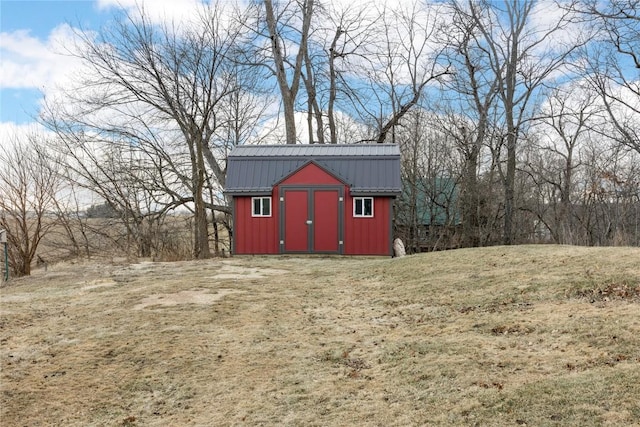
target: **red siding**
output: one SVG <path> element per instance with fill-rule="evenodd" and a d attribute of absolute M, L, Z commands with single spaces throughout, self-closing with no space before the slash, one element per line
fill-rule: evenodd
<path fill-rule="evenodd" d="M 344 253 L 351 255 L 391 255 L 390 228 L 391 221 L 390 216 L 392 199 L 388 197 L 374 197 L 374 216 L 370 218 L 353 217 L 353 198 L 349 195 L 345 198 L 344 249 Z"/>
<path fill-rule="evenodd" d="M 277 189 L 274 189 L 272 196 L 272 217 L 252 217 L 252 208 L 251 197 L 234 197 L 235 212 L 234 213 L 234 254 L 279 254 L 278 222 L 279 214 L 279 207 Z"/>
<path fill-rule="evenodd" d="M 390 232 L 392 197 L 374 197 L 374 218 L 353 218 L 353 200 L 349 192 L 349 187 L 315 164 L 310 163 L 280 183 L 280 185 L 299 185 L 306 189 L 312 189 L 317 186 L 344 185 L 343 250 L 344 255 L 391 255 Z M 272 217 L 252 217 L 251 197 L 234 197 L 234 253 L 239 254 L 276 254 L 280 252 L 279 237 L 280 206 L 278 188 L 275 187 L 272 194 Z M 328 202 L 323 200 L 324 193 L 315 193 L 321 197 L 316 200 L 317 217 L 315 223 L 320 228 L 326 226 L 331 229 L 327 235 L 324 230 L 314 229 L 314 239 L 317 251 L 331 251 L 330 241 L 325 242 L 325 237 L 334 234 L 336 225 L 322 217 L 323 208 Z"/>
<path fill-rule="evenodd" d="M 290 176 L 280 183 L 286 185 L 304 184 L 317 185 L 342 185 L 343 183 L 335 178 L 318 166 L 316 164 L 310 163 Z"/>

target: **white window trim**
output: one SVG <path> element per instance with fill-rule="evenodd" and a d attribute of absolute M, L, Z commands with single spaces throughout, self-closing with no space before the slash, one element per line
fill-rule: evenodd
<path fill-rule="evenodd" d="M 272 215 L 272 197 L 270 196 L 259 196 L 257 197 L 252 197 L 251 200 L 251 209 L 252 217 L 271 217 Z M 260 213 L 258 214 L 254 211 L 255 203 L 255 199 L 260 200 Z M 264 210 L 264 201 L 268 199 L 269 209 L 269 214 L 267 215 L 263 214 Z"/>
<path fill-rule="evenodd" d="M 353 200 L 353 217 L 360 218 L 373 218 L 374 216 L 374 198 L 372 197 L 354 197 Z M 370 215 L 360 214 L 356 214 L 356 201 L 358 200 L 362 200 L 363 206 L 363 213 L 364 211 L 364 200 L 365 200 L 367 199 L 371 200 L 371 213 Z"/>

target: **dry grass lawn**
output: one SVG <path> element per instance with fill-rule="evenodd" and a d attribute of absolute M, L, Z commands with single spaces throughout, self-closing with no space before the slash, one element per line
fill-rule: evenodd
<path fill-rule="evenodd" d="M 55 265 L 28 278 L 14 280 L 0 288 L 1 426 L 411 426 L 432 425 L 561 426 L 640 425 L 640 249 L 551 246 L 524 246 L 457 250 L 395 259 L 320 257 L 240 257 L 199 262 L 80 263 Z"/>

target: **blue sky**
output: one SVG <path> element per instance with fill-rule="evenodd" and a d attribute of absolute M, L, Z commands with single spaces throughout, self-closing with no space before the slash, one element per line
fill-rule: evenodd
<path fill-rule="evenodd" d="M 4 33 L 27 28 L 33 34 L 43 39 L 56 27 L 62 23 L 68 22 L 74 25 L 79 22 L 83 25 L 93 25 L 97 23 L 99 12 L 96 2 L 89 0 L 0 0 L 0 25 Z"/>
<path fill-rule="evenodd" d="M 97 30 L 106 22 L 113 17 L 113 13 L 118 10 L 134 11 L 141 4 L 152 19 L 161 20 L 168 17 L 180 19 L 192 15 L 203 0 L 0 0 L 0 132 L 4 126 L 26 125 L 32 123 L 40 108 L 43 94 L 55 94 L 58 88 L 68 86 L 73 72 L 77 70 L 79 63 L 67 55 L 63 55 L 66 46 L 72 45 L 75 38 L 74 29 Z"/>
<path fill-rule="evenodd" d="M 56 87 L 69 85 L 71 73 L 79 68 L 72 58 L 59 54 L 61 48 L 73 41 L 72 27 L 80 27 L 84 29 L 97 29 L 113 16 L 114 9 L 122 7 L 129 10 L 139 3 L 144 3 L 145 11 L 152 17 L 161 18 L 167 15 L 179 18 L 192 14 L 194 6 L 205 0 L 0 0 L 0 134 L 4 124 L 14 124 L 21 125 L 31 123 L 39 111 L 43 93 L 56 94 Z M 553 0 L 541 1 L 540 12 L 536 14 L 538 24 L 548 22 L 553 12 L 559 11 Z M 559 35 L 570 38 L 575 35 L 570 31 Z M 350 3 L 354 0 L 334 0 L 332 1 Z M 406 0 L 387 0 L 395 4 Z"/>
<path fill-rule="evenodd" d="M 66 23 L 74 27 L 98 28 L 103 20 L 109 17 L 111 11 L 98 7 L 97 1 L 87 0 L 0 0 L 0 63 L 3 69 L 0 79 L 0 122 L 12 122 L 19 124 L 31 122 L 33 116 L 37 114 L 38 106 L 44 87 L 55 80 L 46 78 L 57 71 L 58 60 L 48 64 L 50 58 L 44 58 L 42 52 L 53 52 L 50 41 L 51 36 Z M 34 74 L 15 72 L 16 68 L 31 70 Z"/>

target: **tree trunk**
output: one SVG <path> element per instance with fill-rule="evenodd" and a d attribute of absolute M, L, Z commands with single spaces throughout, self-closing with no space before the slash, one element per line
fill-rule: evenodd
<path fill-rule="evenodd" d="M 313 144 L 315 142 L 321 144 L 325 144 L 324 135 L 324 129 L 322 111 L 318 103 L 316 91 L 315 87 L 316 83 L 311 62 L 307 51 L 304 55 L 306 70 L 306 78 L 303 79 L 307 90 L 308 100 L 308 132 L 309 144 Z M 313 124 L 314 118 L 316 125 L 316 139 L 314 139 Z"/>
<path fill-rule="evenodd" d="M 297 140 L 295 122 L 295 101 L 299 87 L 299 83 L 301 76 L 304 54 L 307 48 L 307 42 L 313 8 L 313 0 L 305 0 L 302 4 L 302 25 L 299 49 L 293 70 L 291 84 L 288 83 L 288 77 L 285 68 L 285 60 L 282 49 L 280 45 L 280 35 L 277 26 L 277 20 L 274 12 L 272 0 L 264 0 L 266 15 L 266 21 L 270 38 L 276 76 L 282 99 L 284 112 L 286 144 L 296 144 Z"/>
<path fill-rule="evenodd" d="M 328 119 L 330 134 L 330 144 L 337 144 L 337 134 L 334 113 L 334 107 L 337 95 L 337 84 L 336 82 L 337 76 L 335 68 L 335 58 L 338 57 L 338 53 L 336 52 L 337 42 L 343 30 L 338 26 L 330 47 L 329 55 L 329 82 L 330 86 L 329 88 L 328 115 Z"/>
<path fill-rule="evenodd" d="M 462 190 L 460 198 L 461 204 L 462 228 L 462 238 L 463 246 L 468 247 L 476 247 L 480 245 L 479 232 L 479 220 L 478 216 L 479 205 L 479 201 L 477 177 L 477 156 L 474 149 L 467 157 L 464 172 L 464 180 L 462 184 Z"/>
<path fill-rule="evenodd" d="M 195 148 L 196 160 L 195 158 L 194 171 L 193 196 L 194 200 L 194 258 L 199 259 L 206 259 L 211 257 L 208 238 L 207 210 L 204 202 L 203 193 L 205 181 L 205 168 L 202 141 L 198 141 Z"/>
<path fill-rule="evenodd" d="M 516 149 L 517 139 L 516 130 L 511 130 L 507 138 L 507 168 L 505 180 L 505 204 L 503 238 L 503 243 L 506 245 L 510 245 L 514 243 L 514 231 L 513 229 L 515 205 L 515 183 L 516 161 Z"/>

